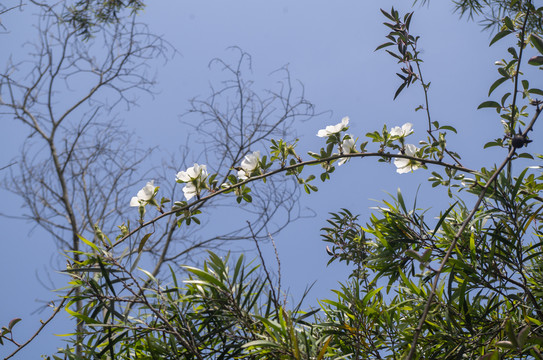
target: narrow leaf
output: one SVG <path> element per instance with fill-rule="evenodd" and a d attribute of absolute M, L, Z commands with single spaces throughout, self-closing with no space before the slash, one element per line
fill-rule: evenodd
<path fill-rule="evenodd" d="M 21 318 L 14 318 L 16 319 L 12 319 L 9 323 L 8 326 L 9 330 L 13 330 L 12 329 L 16 324 L 22 320 Z"/>
<path fill-rule="evenodd" d="M 323 346 L 321 350 L 318 355 L 317 360 L 322 360 L 325 354 L 329 344 L 332 338 L 332 336 L 328 336 L 328 337 Z"/>
<path fill-rule="evenodd" d="M 380 9 L 380 10 L 384 16 L 391 20 L 392 21 L 396 21 L 394 17 L 382 9 Z"/>
<path fill-rule="evenodd" d="M 87 240 L 81 236 L 82 235 L 77 234 L 77 237 L 82 241 L 93 249 L 97 251 L 98 253 L 99 249 L 95 244 L 90 241 Z"/>
<path fill-rule="evenodd" d="M 384 43 L 378 46 L 374 51 L 377 51 L 381 49 L 389 46 L 394 45 L 394 43 L 392 42 L 386 42 L 388 43 Z"/>
<path fill-rule="evenodd" d="M 78 312 L 72 311 L 69 307 L 65 307 L 66 312 L 72 316 L 76 318 L 81 320 L 87 324 L 99 324 L 99 322 L 85 315 Z"/>
<path fill-rule="evenodd" d="M 514 349 L 515 347 L 512 342 L 508 341 L 499 341 L 495 344 L 499 347 L 507 349 Z"/>
<path fill-rule="evenodd" d="M 512 31 L 508 30 L 503 30 L 495 35 L 493 39 L 491 41 L 489 45 L 490 46 L 499 40 L 512 33 Z"/>
<path fill-rule="evenodd" d="M 535 48 L 543 55 L 543 39 L 539 36 L 536 34 L 531 34 L 530 37 L 530 41 Z"/>
<path fill-rule="evenodd" d="M 397 97 L 405 87 L 407 83 L 403 83 L 397 90 L 394 96 L 393 100 L 395 100 Z"/>
<path fill-rule="evenodd" d="M 507 77 L 502 77 L 494 82 L 491 86 L 489 90 L 488 96 L 490 96 L 493 91 L 500 85 L 508 79 Z"/>
<path fill-rule="evenodd" d="M 143 249 L 144 246 L 149 238 L 152 234 L 153 233 L 149 233 L 145 235 L 140 242 L 139 246 L 138 247 L 138 253 L 141 253 Z"/>
<path fill-rule="evenodd" d="M 530 327 L 531 326 L 527 325 L 520 331 L 518 335 L 517 340 L 518 343 L 521 348 L 523 347 L 527 339 L 530 332 Z"/>
<path fill-rule="evenodd" d="M 477 109 L 488 108 L 496 108 L 501 109 L 501 105 L 497 102 L 493 101 L 485 101 L 479 105 Z"/>

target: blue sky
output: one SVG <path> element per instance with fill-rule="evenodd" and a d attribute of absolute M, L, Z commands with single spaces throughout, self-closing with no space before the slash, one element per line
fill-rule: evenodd
<path fill-rule="evenodd" d="M 373 52 L 387 33 L 379 7 L 389 10 L 392 4 L 403 13 L 410 11 L 409 2 L 388 1 L 366 2 L 352 0 L 328 1 L 313 0 L 285 1 L 172 1 L 150 2 L 139 19 L 171 43 L 179 53 L 166 63 L 156 61 L 149 64 L 157 76 L 157 95 L 153 98 L 141 96 L 139 108 L 120 113 L 128 131 L 134 130 L 143 146 L 160 146 L 160 151 L 148 168 L 158 164 L 162 155 L 176 152 L 186 139 L 194 140 L 195 136 L 179 117 L 188 109 L 188 98 L 209 95 L 209 85 L 217 83 L 217 74 L 209 71 L 207 64 L 214 57 L 234 58 L 229 46 L 238 46 L 252 55 L 254 80 L 264 88 L 273 83 L 268 74 L 288 63 L 292 77 L 304 83 L 306 95 L 325 114 L 310 121 L 296 124 L 295 129 L 300 139 L 300 154 L 318 150 L 324 142 L 315 136 L 318 130 L 349 116 L 352 122 L 349 132 L 361 138 L 368 132 L 381 129 L 383 123 L 396 127 L 410 121 L 416 129 L 411 141 L 424 139 L 425 119 L 423 113 L 413 111 L 423 100 L 421 87 L 413 86 L 392 102 L 393 94 L 399 83 L 395 61 L 384 52 Z M 476 111 L 477 105 L 486 100 L 489 86 L 498 77 L 493 62 L 502 58 L 504 45 L 489 48 L 490 33 L 481 31 L 479 26 L 452 13 L 452 2 L 432 1 L 429 7 L 416 7 L 411 32 L 421 36 L 419 47 L 422 51 L 424 77 L 431 82 L 430 98 L 433 119 L 456 126 L 460 134 L 449 139 L 449 146 L 463 155 L 466 167 L 490 166 L 502 156 L 499 151 L 482 152 L 483 144 L 501 135 L 501 124 L 492 110 Z M 325 266 L 328 259 L 319 231 L 330 212 L 346 208 L 367 218 L 376 200 L 384 199 L 399 187 L 410 202 L 420 185 L 419 207 L 432 207 L 436 212 L 445 207 L 447 199 L 440 191 L 432 190 L 426 180 L 430 172 L 419 171 L 411 174 L 396 174 L 394 166 L 380 163 L 370 159 L 354 159 L 334 173 L 331 183 L 319 184 L 319 193 L 302 196 L 301 207 L 313 209 L 314 217 L 299 220 L 275 237 L 281 261 L 283 286 L 288 287 L 293 297 L 298 297 L 309 283 L 316 283 L 309 297 L 312 301 L 327 296 L 350 271 L 342 265 Z M 42 304 L 37 299 L 50 299 L 55 296 L 37 281 L 37 276 L 46 281 L 51 275 L 52 287 L 61 286 L 63 277 L 51 271 L 59 265 L 59 252 L 48 236 L 24 221 L 0 218 L 2 229 L 0 264 L 5 292 L 0 301 L 0 326 L 15 317 L 24 318 L 15 335 L 25 340 L 48 314 L 30 314 Z M 2 22 L 11 32 L 0 36 L 14 57 L 25 54 L 21 44 L 34 38 L 35 30 L 29 26 L 36 20 L 29 10 L 3 16 Z M 63 341 L 52 334 L 70 332 L 71 324 L 61 317 L 17 358 L 34 358 L 42 354 L 52 354 Z M 1 165 L 6 164 L 19 153 L 24 135 L 21 126 L 4 117 L 4 130 L 1 134 Z M 21 213 L 21 201 L 3 190 L 0 213 L 16 215 Z M 273 264 L 273 248 L 266 246 L 266 258 Z M 194 148 L 190 162 L 197 161 L 198 148 Z M 127 200 L 138 191 L 137 187 L 126 196 Z M 4 52 L 0 59 L 5 63 L 9 54 Z M 1 356 L 11 350 L 0 347 Z M 142 176 L 141 187 L 150 179 Z"/>

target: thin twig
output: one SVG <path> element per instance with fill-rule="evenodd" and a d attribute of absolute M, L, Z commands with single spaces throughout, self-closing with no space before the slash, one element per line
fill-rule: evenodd
<path fill-rule="evenodd" d="M 41 325 L 35 333 L 24 343 L 18 346 L 18 348 L 13 352 L 11 354 L 4 358 L 4 360 L 6 360 L 12 357 L 21 350 L 25 347 L 38 336 L 38 335 L 47 324 L 59 313 L 60 309 L 62 309 L 64 304 L 68 298 L 75 289 L 76 288 L 74 288 L 67 293 L 64 297 L 61 302 L 55 309 L 52 315 L 45 321 L 41 321 Z"/>
<path fill-rule="evenodd" d="M 0 171 L 10 167 L 11 166 L 17 164 L 17 162 L 13 162 L 9 164 L 0 168 Z"/>
<path fill-rule="evenodd" d="M 282 279 L 281 272 L 281 264 L 277 247 L 273 238 L 272 234 L 268 233 L 268 237 L 269 237 L 275 252 L 276 260 L 278 268 L 278 289 L 277 291 L 280 296 L 281 293 L 281 277 Z M 286 303 L 286 297 L 284 300 L 284 306 Z"/>
<path fill-rule="evenodd" d="M 277 318 L 279 318 L 279 303 L 277 294 L 275 289 L 274 289 L 272 280 L 269 272 L 267 268 L 266 263 L 256 237 L 255 233 L 254 233 L 250 222 L 248 220 L 247 223 L 250 230 L 251 234 L 256 246 L 266 277 L 270 285 L 271 289 L 272 301 L 274 302 L 275 306 L 275 310 Z"/>

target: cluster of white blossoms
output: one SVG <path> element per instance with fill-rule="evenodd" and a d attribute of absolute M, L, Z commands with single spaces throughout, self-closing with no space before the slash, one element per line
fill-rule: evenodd
<path fill-rule="evenodd" d="M 206 165 L 200 165 L 196 163 L 185 171 L 178 172 L 176 176 L 176 181 L 180 183 L 185 183 L 183 190 L 186 201 L 200 195 L 201 191 L 209 188 L 206 182 L 208 174 Z M 352 135 L 346 134 L 341 139 L 338 134 L 348 129 L 349 117 L 344 117 L 339 124 L 327 126 L 325 129 L 318 130 L 317 137 L 336 137 L 332 140 L 340 142 L 339 146 L 340 154 L 348 154 L 357 153 L 356 146 L 356 141 Z M 412 124 L 408 122 L 401 127 L 397 126 L 391 129 L 389 133 L 393 140 L 399 140 L 402 146 L 402 151 L 398 154 L 414 157 L 419 149 L 414 145 L 404 143 L 405 137 L 413 133 Z M 260 151 L 256 151 L 245 156 L 238 171 L 237 176 L 241 181 L 247 180 L 252 176 L 260 169 L 261 165 Z M 134 206 L 142 207 L 150 203 L 157 205 L 154 199 L 157 189 L 152 180 L 133 197 L 130 202 L 130 206 Z M 394 164 L 397 168 L 398 173 L 407 173 L 417 169 L 421 166 L 421 163 L 413 159 L 399 158 L 394 158 Z M 338 167 L 346 162 L 349 158 L 342 158 L 338 163 Z M 220 188 L 227 188 L 224 183 Z"/>
<path fill-rule="evenodd" d="M 340 123 L 333 125 L 328 126 L 324 129 L 319 130 L 317 134 L 318 137 L 328 137 L 333 136 L 339 133 L 348 129 L 349 117 L 343 117 Z M 355 142 L 354 138 L 348 134 L 344 136 L 342 141 L 340 145 L 340 150 L 341 154 L 357 153 Z M 338 162 L 338 166 L 342 165 L 349 160 L 347 158 L 343 158 Z"/>
<path fill-rule="evenodd" d="M 250 177 L 253 172 L 259 168 L 260 164 L 260 151 L 254 151 L 253 153 L 245 156 L 241 164 L 241 168 L 238 172 L 238 178 L 241 180 L 246 180 Z"/>
<path fill-rule="evenodd" d="M 206 181 L 208 174 L 206 165 L 200 165 L 195 162 L 194 166 L 189 168 L 185 171 L 181 171 L 177 173 L 176 177 L 176 181 L 182 183 L 186 183 L 185 187 L 183 188 L 183 192 L 187 201 L 196 196 L 200 194 L 201 190 L 207 188 Z"/>
<path fill-rule="evenodd" d="M 400 152 L 401 155 L 414 156 L 419 149 L 413 144 L 404 144 L 405 137 L 413 133 L 412 127 L 412 123 L 405 123 L 402 127 L 396 126 L 390 130 L 390 134 L 393 138 L 397 138 L 403 146 L 403 152 Z M 407 173 L 415 170 L 420 167 L 420 163 L 411 159 L 401 158 L 394 158 L 394 164 L 397 168 L 397 173 Z"/>

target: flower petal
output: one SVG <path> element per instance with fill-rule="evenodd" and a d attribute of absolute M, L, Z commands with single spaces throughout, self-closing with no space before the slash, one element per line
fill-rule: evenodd
<path fill-rule="evenodd" d="M 183 171 L 181 171 L 177 173 L 176 178 L 177 181 L 186 182 L 190 181 L 190 178 L 187 172 Z"/>
<path fill-rule="evenodd" d="M 140 203 L 138 197 L 132 197 L 130 202 L 130 206 L 133 207 L 139 207 L 140 205 Z"/>
<path fill-rule="evenodd" d="M 239 170 L 237 176 L 240 180 L 244 180 L 248 179 L 248 177 L 245 171 L 245 170 L 241 169 L 243 170 Z"/>
<path fill-rule="evenodd" d="M 197 189 L 195 185 L 189 182 L 190 183 L 187 183 L 183 189 L 184 197 L 185 195 L 186 200 L 189 200 L 198 194 L 198 193 Z"/>
<path fill-rule="evenodd" d="M 319 130 L 317 134 L 318 137 L 327 137 L 340 132 L 344 130 L 348 125 L 349 121 L 349 117 L 345 117 L 343 118 L 342 118 L 341 122 L 337 124 L 332 126 L 332 125 L 328 126 L 324 129 Z"/>

